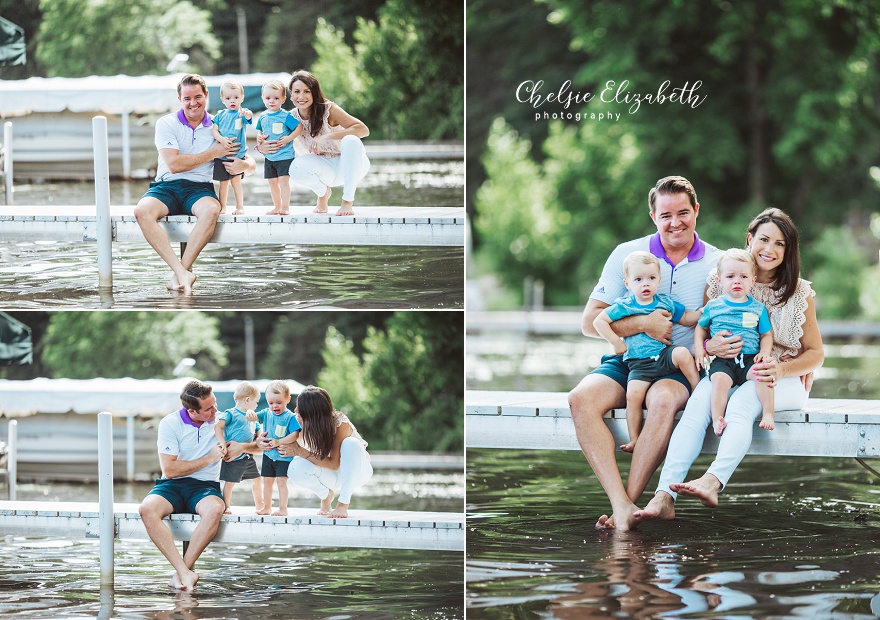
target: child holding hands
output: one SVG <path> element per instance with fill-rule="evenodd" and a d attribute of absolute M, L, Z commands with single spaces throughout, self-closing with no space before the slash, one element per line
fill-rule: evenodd
<path fill-rule="evenodd" d="M 225 456 L 227 442 L 232 441 L 245 443 L 253 441 L 258 430 L 256 422 L 247 420 L 247 413 L 259 402 L 260 392 L 254 384 L 245 381 L 238 385 L 234 393 L 235 406 L 216 416 L 215 433 Z M 242 480 L 253 480 L 252 489 L 255 504 L 255 508 L 258 513 L 264 508 L 262 486 L 259 473 L 252 455 L 244 453 L 234 461 L 222 461 L 219 479 L 224 482 L 223 495 L 226 505 L 225 514 L 231 514 L 231 493 L 234 485 Z"/>
<path fill-rule="evenodd" d="M 246 139 L 246 124 L 251 124 L 253 116 L 252 111 L 241 107 L 244 97 L 243 87 L 238 82 L 224 82 L 220 89 L 220 96 L 225 108 L 217 113 L 213 118 L 212 134 L 215 140 L 229 146 L 236 141 L 241 145 L 235 158 L 243 158 L 247 152 Z M 243 204 L 243 192 L 241 181 L 244 174 L 230 175 L 223 164 L 230 159 L 215 159 L 213 175 L 213 179 L 220 182 L 218 197 L 221 207 L 220 213 L 226 213 L 226 203 L 228 196 L 229 186 L 231 183 L 236 203 L 236 208 L 232 215 L 244 215 Z"/>
<path fill-rule="evenodd" d="M 260 117 L 257 123 L 257 129 L 263 134 L 262 138 L 269 141 L 276 141 L 279 148 L 273 153 L 265 153 L 264 175 L 268 182 L 273 200 L 274 209 L 266 213 L 270 215 L 289 215 L 290 189 L 289 169 L 294 157 L 293 140 L 302 133 L 303 128 L 298 119 L 286 110 L 281 108 L 286 99 L 287 88 L 278 80 L 271 80 L 262 87 L 262 98 L 267 110 Z"/>
<path fill-rule="evenodd" d="M 294 413 L 286 408 L 291 399 L 289 387 L 282 381 L 272 381 L 266 388 L 265 392 L 268 408 L 255 413 L 252 411 L 248 412 L 248 419 L 259 421 L 266 433 L 265 440 L 271 448 L 263 453 L 262 469 L 264 506 L 262 510 L 258 510 L 256 514 L 270 514 L 273 491 L 272 487 L 276 480 L 279 494 L 279 509 L 271 514 L 275 516 L 284 516 L 288 514 L 288 469 L 293 456 L 281 456 L 277 449 L 281 440 L 295 441 L 299 438 L 301 427 Z"/>

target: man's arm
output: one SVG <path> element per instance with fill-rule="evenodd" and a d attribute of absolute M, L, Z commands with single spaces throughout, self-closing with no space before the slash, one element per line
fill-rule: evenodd
<path fill-rule="evenodd" d="M 256 161 L 247 154 L 243 159 L 235 158 L 229 158 L 231 161 L 224 162 L 224 166 L 229 174 L 234 175 L 243 173 L 248 176 L 256 171 Z"/>
<path fill-rule="evenodd" d="M 651 337 L 665 344 L 671 344 L 671 337 L 672 329 L 671 314 L 665 310 L 658 309 L 648 315 L 626 317 L 612 323 L 610 328 L 620 337 L 628 337 L 640 333 L 645 333 Z M 599 314 L 610 305 L 595 299 L 590 299 L 585 307 L 582 319 L 582 333 L 588 337 L 600 338 L 602 336 L 595 330 L 594 323 Z"/>
<path fill-rule="evenodd" d="M 219 142 L 215 142 L 214 146 L 206 151 L 196 154 L 180 154 L 178 150 L 168 148 L 159 150 L 159 153 L 168 169 L 172 173 L 179 173 L 189 171 L 217 158 L 230 156 L 238 152 L 240 144 L 236 141 L 232 141 L 228 147 Z"/>
<path fill-rule="evenodd" d="M 161 453 L 159 455 L 162 472 L 166 478 L 175 478 L 187 476 L 219 461 L 222 457 L 222 449 L 220 445 L 215 445 L 207 455 L 198 459 L 191 461 L 184 461 L 178 460 L 178 455 L 173 455 Z"/>

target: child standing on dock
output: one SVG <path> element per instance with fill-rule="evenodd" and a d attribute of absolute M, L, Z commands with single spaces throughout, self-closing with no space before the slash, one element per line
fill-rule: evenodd
<path fill-rule="evenodd" d="M 699 381 L 699 374 L 690 351 L 686 347 L 667 345 L 641 332 L 621 339 L 610 327 L 613 322 L 629 316 L 647 315 L 659 309 L 669 311 L 672 322 L 687 326 L 695 325 L 700 316 L 700 310 L 688 312 L 682 304 L 673 300 L 669 294 L 657 293 L 661 278 L 660 264 L 656 256 L 649 252 L 635 251 L 626 256 L 623 263 L 624 283 L 631 293 L 628 297 L 620 298 L 598 315 L 593 324 L 596 331 L 614 347 L 615 354 L 622 355 L 630 370 L 627 380 L 626 397 L 626 419 L 630 442 L 619 446 L 622 451 L 632 452 L 642 428 L 645 396 L 652 383 L 659 378 L 679 370 L 684 374 L 693 390 Z"/>
<path fill-rule="evenodd" d="M 288 470 L 292 457 L 283 456 L 276 450 L 281 440 L 294 441 L 299 438 L 301 427 L 294 413 L 286 408 L 291 399 L 289 387 L 282 381 L 273 381 L 266 387 L 265 394 L 269 407 L 247 417 L 252 420 L 256 419 L 263 427 L 266 433 L 264 443 L 269 449 L 264 451 L 261 471 L 263 482 L 263 508 L 256 514 L 270 514 L 273 491 L 273 484 L 277 481 L 279 497 L 279 509 L 271 514 L 275 516 L 287 516 L 288 490 Z"/>
<path fill-rule="evenodd" d="M 749 295 L 756 278 L 757 267 L 756 260 L 750 252 L 742 249 L 729 249 L 719 258 L 716 277 L 722 291 L 722 296 L 709 301 L 704 308 L 695 331 L 695 360 L 698 368 L 706 368 L 712 384 L 711 411 L 715 435 L 721 436 L 727 424 L 724 416 L 731 386 L 741 386 L 747 380 L 755 381 L 756 392 L 762 407 L 762 417 L 759 427 L 769 430 L 774 429 L 774 396 L 772 387 L 761 381 L 757 381 L 752 366 L 756 363 L 770 360 L 773 344 L 773 330 L 766 307 Z M 704 349 L 705 341 L 724 329 L 733 335 L 742 336 L 743 344 L 739 354 L 733 360 L 716 357 L 709 365 L 709 356 Z"/>
<path fill-rule="evenodd" d="M 225 451 L 228 440 L 245 443 L 254 441 L 258 428 L 257 422 L 248 420 L 247 413 L 251 412 L 259 401 L 260 393 L 256 386 L 246 380 L 237 386 L 234 393 L 235 406 L 217 416 L 214 430 L 221 447 Z M 225 514 L 231 514 L 231 495 L 234 485 L 244 480 L 253 480 L 252 489 L 255 505 L 255 509 L 258 513 L 264 508 L 262 482 L 254 458 L 249 454 L 245 453 L 231 461 L 223 461 L 220 470 L 219 479 L 224 482 L 223 495 L 226 507 Z"/>
<path fill-rule="evenodd" d="M 246 140 L 246 124 L 251 124 L 253 116 L 251 111 L 240 106 L 244 100 L 244 90 L 240 83 L 228 81 L 222 84 L 220 90 L 220 96 L 225 108 L 217 113 L 213 118 L 212 134 L 215 140 L 229 147 L 236 141 L 240 146 L 239 150 L 235 157 L 243 159 L 247 151 Z M 236 206 L 233 215 L 244 215 L 243 204 L 243 191 L 241 183 L 244 173 L 233 175 L 228 172 L 223 163 L 231 161 L 226 157 L 214 159 L 213 179 L 219 182 L 219 200 L 221 207 L 220 214 L 226 213 L 226 203 L 228 196 L 229 185 L 232 185 Z"/>
<path fill-rule="evenodd" d="M 289 215 L 290 189 L 289 169 L 295 155 L 292 141 L 302 133 L 302 125 L 293 115 L 282 107 L 286 99 L 287 88 L 278 80 L 271 80 L 262 87 L 262 98 L 267 110 L 260 117 L 257 123 L 257 129 L 262 133 L 262 139 L 275 141 L 278 147 L 275 152 L 265 153 L 264 175 L 268 182 L 274 205 L 274 209 L 266 213 L 270 215 Z"/>

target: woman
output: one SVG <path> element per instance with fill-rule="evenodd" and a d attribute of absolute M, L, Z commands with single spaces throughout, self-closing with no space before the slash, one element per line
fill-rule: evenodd
<path fill-rule="evenodd" d="M 756 377 L 774 387 L 775 411 L 802 409 L 812 384 L 812 372 L 823 363 L 824 353 L 812 298 L 815 294 L 808 281 L 799 278 L 800 264 L 797 229 L 790 218 L 779 209 L 770 208 L 758 215 L 748 226 L 747 247 L 757 262 L 757 280 L 750 294 L 767 307 L 773 329 L 774 343 L 772 360 L 754 365 Z M 682 483 L 691 465 L 699 454 L 711 417 L 710 407 L 711 381 L 704 377 L 689 399 L 682 417 L 672 435 L 656 493 L 644 510 L 637 511 L 633 516 L 638 520 L 656 519 L 665 520 L 673 519 L 676 494 L 695 497 L 708 507 L 717 506 L 719 491 L 724 487 L 749 448 L 755 420 L 762 412 L 753 381 L 748 381 L 730 396 L 726 412 L 727 427 L 721 437 L 716 458 L 704 475 L 688 483 Z M 732 358 L 740 353 L 742 338 L 723 332 L 704 342 L 704 347 L 710 355 Z M 714 271 L 709 275 L 707 297 L 719 297 L 721 291 Z"/>
<path fill-rule="evenodd" d="M 290 481 L 315 493 L 322 500 L 319 514 L 335 518 L 347 518 L 352 494 L 369 480 L 373 472 L 369 456 L 365 449 L 367 445 L 354 426 L 344 414 L 335 410 L 330 396 L 324 389 L 308 385 L 297 397 L 295 413 L 302 427 L 302 431 L 296 443 L 277 446 L 282 456 L 294 456 L 288 471 Z M 331 506 L 332 500 L 338 490 L 339 500 L 334 510 Z"/>
<path fill-rule="evenodd" d="M 294 107 L 292 114 L 303 126 L 302 134 L 294 140 L 296 156 L 289 169 L 291 181 L 314 191 L 318 197 L 315 213 L 327 213 L 332 187 L 343 186 L 341 206 L 336 216 L 353 216 L 353 202 L 357 186 L 369 169 L 370 163 L 361 140 L 369 135 L 370 131 L 366 124 L 347 113 L 337 105 L 325 99 L 316 77 L 307 71 L 300 70 L 294 73 L 289 84 L 290 97 Z M 258 151 L 272 153 L 279 148 L 275 141 L 261 141 L 258 135 Z"/>

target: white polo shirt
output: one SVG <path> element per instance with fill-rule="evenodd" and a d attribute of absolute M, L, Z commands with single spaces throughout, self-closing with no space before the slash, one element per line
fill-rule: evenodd
<path fill-rule="evenodd" d="M 157 445 L 159 454 L 166 454 L 176 456 L 182 461 L 192 461 L 204 457 L 219 443 L 215 434 L 215 424 L 206 422 L 197 426 L 190 418 L 186 409 L 182 409 L 164 417 L 159 423 Z M 222 460 L 216 462 L 187 476 L 195 479 L 209 481 L 218 481 Z"/>
<path fill-rule="evenodd" d="M 215 143 L 212 133 L 213 122 L 211 115 L 206 112 L 201 124 L 194 129 L 189 125 L 182 108 L 176 112 L 162 117 L 157 121 L 155 131 L 155 145 L 158 150 L 167 149 L 173 149 L 184 155 L 200 154 L 212 148 Z M 172 174 L 159 154 L 156 181 L 166 181 L 182 179 L 200 182 L 212 182 L 214 161 L 211 160 L 191 170 Z"/>
<path fill-rule="evenodd" d="M 674 300 L 684 305 L 687 312 L 702 308 L 708 274 L 716 265 L 721 252 L 715 247 L 700 240 L 696 232 L 694 245 L 685 259 L 674 266 L 664 250 L 659 233 L 619 244 L 606 261 L 601 276 L 589 298 L 611 305 L 616 299 L 630 295 L 624 283 L 623 272 L 623 263 L 626 256 L 635 251 L 644 251 L 649 252 L 658 258 L 661 272 L 661 280 L 658 292 L 671 295 Z M 674 323 L 672 335 L 673 345 L 684 346 L 693 352 L 693 328 Z"/>

